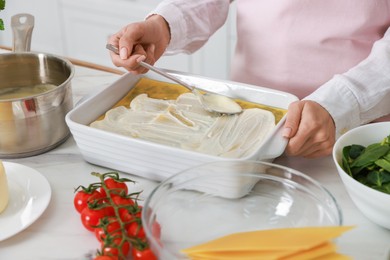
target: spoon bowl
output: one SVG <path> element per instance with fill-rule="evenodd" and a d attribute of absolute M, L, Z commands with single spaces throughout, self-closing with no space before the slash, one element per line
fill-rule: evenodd
<path fill-rule="evenodd" d="M 198 89 L 183 81 L 160 69 L 145 62 L 141 61 L 139 65 L 173 81 L 185 87 L 190 90 L 193 94 L 197 96 L 204 109 L 210 112 L 222 114 L 227 115 L 232 115 L 241 113 L 242 109 L 240 105 L 232 99 L 226 96 L 214 93 L 207 92 L 201 93 Z M 106 48 L 112 51 L 117 54 L 119 53 L 117 47 L 107 43 Z"/>

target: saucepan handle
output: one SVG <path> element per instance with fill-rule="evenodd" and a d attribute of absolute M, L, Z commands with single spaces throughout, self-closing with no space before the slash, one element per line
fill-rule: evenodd
<path fill-rule="evenodd" d="M 17 14 L 11 17 L 11 26 L 13 33 L 13 52 L 29 52 L 31 47 L 31 41 L 32 33 L 34 26 L 34 16 L 30 14 L 24 13 L 20 13 L 22 14 Z"/>

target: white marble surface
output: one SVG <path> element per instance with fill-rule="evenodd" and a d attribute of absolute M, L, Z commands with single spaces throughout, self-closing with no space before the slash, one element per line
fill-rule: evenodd
<path fill-rule="evenodd" d="M 110 170 L 91 164 L 84 161 L 72 137 L 70 137 L 65 143 L 53 150 L 37 156 L 26 158 L 5 160 L 29 166 L 37 170 L 47 178 L 52 188 L 52 197 L 49 206 L 39 219 L 26 229 L 14 236 L 0 243 L 0 260 L 6 260 L 10 259 L 25 260 L 37 259 L 41 260 L 50 259 L 87 259 L 86 255 L 96 250 L 99 245 L 93 234 L 83 228 L 78 214 L 73 207 L 74 188 L 80 185 L 86 185 L 97 180 L 89 174 L 93 171 L 104 172 Z M 275 162 L 301 171 L 320 181 L 336 197 L 343 211 L 344 224 L 357 226 L 352 230 L 346 233 L 336 241 L 340 252 L 359 260 L 388 260 L 390 249 L 390 231 L 373 224 L 358 211 L 348 195 L 337 173 L 331 157 L 313 160 L 298 158 L 291 158 L 283 156 L 278 158 Z M 86 95 L 93 93 L 115 81 L 120 76 L 76 66 L 76 73 L 72 83 L 75 103 Z M 138 177 L 130 175 L 127 176 L 137 181 L 137 184 L 133 187 L 135 191 L 143 190 L 143 196 L 147 196 L 156 184 L 155 182 Z"/>

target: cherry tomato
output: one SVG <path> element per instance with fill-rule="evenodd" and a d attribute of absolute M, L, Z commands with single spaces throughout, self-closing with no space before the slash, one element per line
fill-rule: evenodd
<path fill-rule="evenodd" d="M 106 213 L 107 216 L 115 216 L 115 212 L 114 207 L 113 207 L 106 203 L 106 205 L 105 203 L 106 207 L 104 209 Z"/>
<path fill-rule="evenodd" d="M 123 209 L 119 209 L 120 220 L 121 218 L 122 222 L 124 222 L 127 227 L 131 221 L 132 222 L 135 218 L 135 216 L 126 209 L 122 208 Z"/>
<path fill-rule="evenodd" d="M 113 195 L 115 196 L 112 196 L 113 201 L 115 205 L 122 206 L 134 205 L 136 203 L 132 200 L 134 199 L 124 197 L 117 195 Z"/>
<path fill-rule="evenodd" d="M 137 237 L 142 239 L 146 237 L 144 229 L 140 221 L 133 221 L 129 226 L 127 230 L 127 234 L 131 237 Z"/>
<path fill-rule="evenodd" d="M 138 205 L 138 207 L 136 215 L 137 217 L 141 218 L 142 212 L 142 206 Z"/>
<path fill-rule="evenodd" d="M 112 172 L 102 175 L 96 173 L 92 173 L 101 179 L 102 183 L 92 183 L 86 188 L 81 185 L 82 191 L 77 192 L 74 198 L 74 205 L 80 216 L 83 226 L 88 230 L 93 231 L 96 237 L 101 242 L 101 250 L 94 260 L 122 260 L 132 256 L 134 260 L 158 260 L 149 247 L 141 220 L 142 212 L 142 206 L 138 206 L 137 199 L 132 199 L 140 193 L 128 194 L 128 188 L 125 182 L 132 181 L 125 178 L 119 178 L 119 174 Z M 161 229 L 157 222 L 152 228 L 152 232 L 156 238 L 160 238 Z M 108 192 L 110 197 L 106 197 Z M 99 187 L 99 191 L 95 190 Z"/>
<path fill-rule="evenodd" d="M 94 226 L 97 226 L 100 220 L 101 219 L 107 216 L 106 212 L 107 212 L 104 208 L 102 209 L 94 209 L 87 207 L 83 209 L 81 213 L 81 220 L 84 227 L 88 230 L 93 232 L 95 228 Z"/>
<path fill-rule="evenodd" d="M 118 221 L 116 217 L 107 217 L 109 218 L 104 218 L 99 222 L 99 226 L 102 225 L 101 227 L 98 227 L 94 230 L 96 238 L 101 242 L 106 238 L 107 234 L 109 234 L 112 236 L 121 236 L 122 234 L 120 229 L 121 229 L 120 223 Z"/>
<path fill-rule="evenodd" d="M 112 256 L 100 255 L 98 256 L 97 256 L 93 259 L 96 260 L 118 260 L 118 257 Z"/>
<path fill-rule="evenodd" d="M 111 245 L 108 245 L 102 244 L 102 251 L 104 255 L 113 256 L 119 256 L 120 254 L 118 248 L 119 246 L 123 256 L 127 256 L 130 250 L 130 245 L 126 240 L 120 247 L 121 241 L 123 239 L 119 238 L 118 239 L 114 239 Z"/>
<path fill-rule="evenodd" d="M 115 194 L 119 194 L 123 192 L 123 193 L 127 194 L 128 190 L 127 184 L 123 182 L 119 182 L 112 178 L 108 178 L 104 180 L 104 182 L 107 188 L 111 191 L 111 195 Z M 104 197 L 107 197 L 106 191 L 101 186 L 100 191 Z"/>
<path fill-rule="evenodd" d="M 81 213 L 84 208 L 87 207 L 88 202 L 93 202 L 94 200 L 98 200 L 104 198 L 104 197 L 100 192 L 96 190 L 89 191 L 83 190 L 81 190 L 77 192 L 74 198 L 74 206 L 76 210 L 80 213 Z"/>
<path fill-rule="evenodd" d="M 139 220 L 141 217 L 141 213 L 142 207 L 134 204 L 135 205 L 128 205 L 131 207 L 121 208 L 119 210 L 120 219 L 125 223 L 126 223 L 126 227 L 128 227 L 129 223 L 134 221 L 134 220 L 138 218 Z"/>
<path fill-rule="evenodd" d="M 161 237 L 161 225 L 156 221 L 157 222 L 153 222 L 152 226 L 152 230 L 151 230 L 153 237 L 155 237 L 159 242 L 159 240 Z"/>
<path fill-rule="evenodd" d="M 151 250 L 152 249 L 148 248 L 142 250 L 135 247 L 133 247 L 132 250 L 132 254 L 133 260 L 157 260 L 157 258 Z"/>

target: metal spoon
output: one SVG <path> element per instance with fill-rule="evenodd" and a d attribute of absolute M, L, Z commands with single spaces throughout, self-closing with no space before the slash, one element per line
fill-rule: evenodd
<path fill-rule="evenodd" d="M 199 90 L 183 81 L 167 73 L 160 69 L 142 61 L 138 64 L 144 67 L 157 73 L 189 89 L 192 93 L 198 97 L 204 109 L 210 112 L 215 112 L 217 113 L 230 115 L 237 114 L 242 112 L 242 108 L 235 101 L 228 97 L 218 94 L 206 92 L 207 93 L 202 94 Z M 117 54 L 119 54 L 117 47 L 107 43 L 106 48 L 112 51 Z"/>

